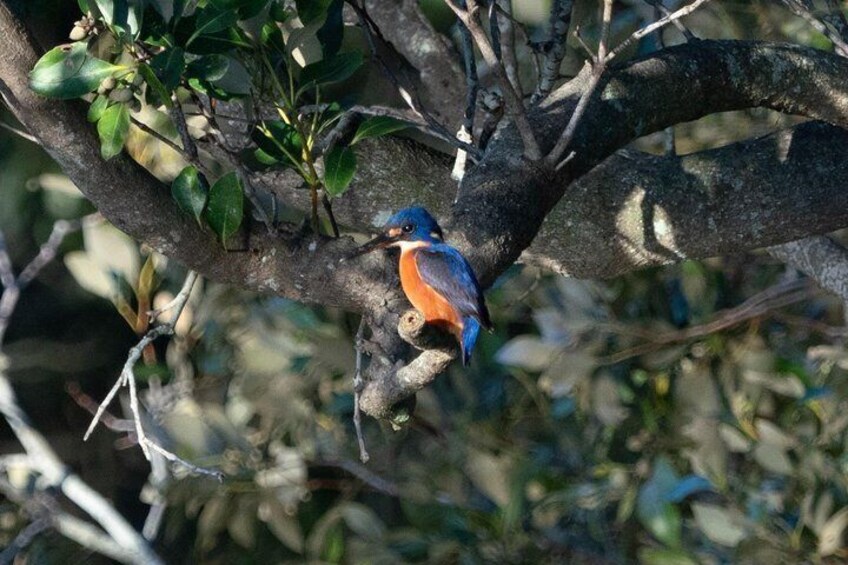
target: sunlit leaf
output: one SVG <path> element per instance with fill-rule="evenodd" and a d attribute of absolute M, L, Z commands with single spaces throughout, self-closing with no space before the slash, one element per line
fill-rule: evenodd
<path fill-rule="evenodd" d="M 694 518 L 699 528 L 710 540 L 718 544 L 730 547 L 734 547 L 745 538 L 746 534 L 744 526 L 740 524 L 740 518 L 734 513 L 724 508 L 710 504 L 692 503 L 692 509 Z"/>
<path fill-rule="evenodd" d="M 374 138 L 390 134 L 408 128 L 408 124 L 399 120 L 386 116 L 373 116 L 363 121 L 359 126 L 350 144 L 353 145 L 360 141 L 370 138 Z"/>
<path fill-rule="evenodd" d="M 98 95 L 92 102 L 88 109 L 87 116 L 88 122 L 95 123 L 100 119 L 110 103 L 107 95 Z"/>
<path fill-rule="evenodd" d="M 341 196 L 348 188 L 355 174 L 357 164 L 356 159 L 356 155 L 350 147 L 339 147 L 337 144 L 328 154 L 324 156 L 324 185 L 329 195 L 333 197 Z"/>
<path fill-rule="evenodd" d="M 41 95 L 61 99 L 71 99 L 79 97 L 96 89 L 103 80 L 123 68 L 91 56 L 87 53 L 87 44 L 83 42 L 77 42 L 67 46 L 60 46 L 50 50 L 37 62 L 30 74 L 29 84 L 31 89 Z"/>
<path fill-rule="evenodd" d="M 238 231 L 243 218 L 243 190 L 240 179 L 237 173 L 233 171 L 218 179 L 210 188 L 206 216 L 207 221 L 214 231 L 223 242 Z"/>
<path fill-rule="evenodd" d="M 122 150 L 129 132 L 130 120 L 129 110 L 125 104 L 118 103 L 108 107 L 103 113 L 97 123 L 97 130 L 101 146 L 101 154 L 104 159 L 109 159 L 119 154 Z"/>
<path fill-rule="evenodd" d="M 519 367 L 529 371 L 541 371 L 548 367 L 560 349 L 558 345 L 545 342 L 535 336 L 525 335 L 513 338 L 500 349 L 495 356 L 495 360 L 501 364 Z"/>

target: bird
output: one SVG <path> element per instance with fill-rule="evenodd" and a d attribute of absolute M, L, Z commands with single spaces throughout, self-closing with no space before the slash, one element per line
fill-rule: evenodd
<path fill-rule="evenodd" d="M 352 256 L 358 256 L 380 249 L 392 247 L 400 248 L 399 271 L 402 289 L 412 306 L 423 314 L 426 322 L 442 328 L 454 335 L 460 347 L 463 365 L 467 366 L 481 328 L 492 330 L 492 325 L 482 290 L 470 264 L 458 250 L 445 242 L 442 230 L 431 214 L 422 206 L 412 206 L 399 211 L 388 219 L 379 235 L 356 250 Z"/>

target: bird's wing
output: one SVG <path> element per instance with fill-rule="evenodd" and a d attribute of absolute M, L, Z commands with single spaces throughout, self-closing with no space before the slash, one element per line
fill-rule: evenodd
<path fill-rule="evenodd" d="M 472 316 L 478 319 L 485 328 L 490 329 L 491 323 L 481 288 L 470 265 L 457 250 L 446 244 L 436 244 L 431 246 L 417 249 L 415 255 L 418 271 L 423 281 L 434 289 L 452 304 L 462 316 Z"/>

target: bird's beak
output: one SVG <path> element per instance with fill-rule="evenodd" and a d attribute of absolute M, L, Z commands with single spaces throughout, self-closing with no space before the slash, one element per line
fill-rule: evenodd
<path fill-rule="evenodd" d="M 397 241 L 397 236 L 392 236 L 387 233 L 381 233 L 381 234 L 358 248 L 347 257 L 349 258 L 353 258 L 373 251 L 379 249 L 386 248 Z"/>

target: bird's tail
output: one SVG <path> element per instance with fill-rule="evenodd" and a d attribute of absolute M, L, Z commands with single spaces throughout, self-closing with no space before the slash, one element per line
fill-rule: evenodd
<path fill-rule="evenodd" d="M 460 342 L 462 354 L 463 365 L 467 366 L 473 349 L 477 340 L 481 327 L 477 319 L 472 317 L 466 317 L 463 321 L 463 327 Z"/>

